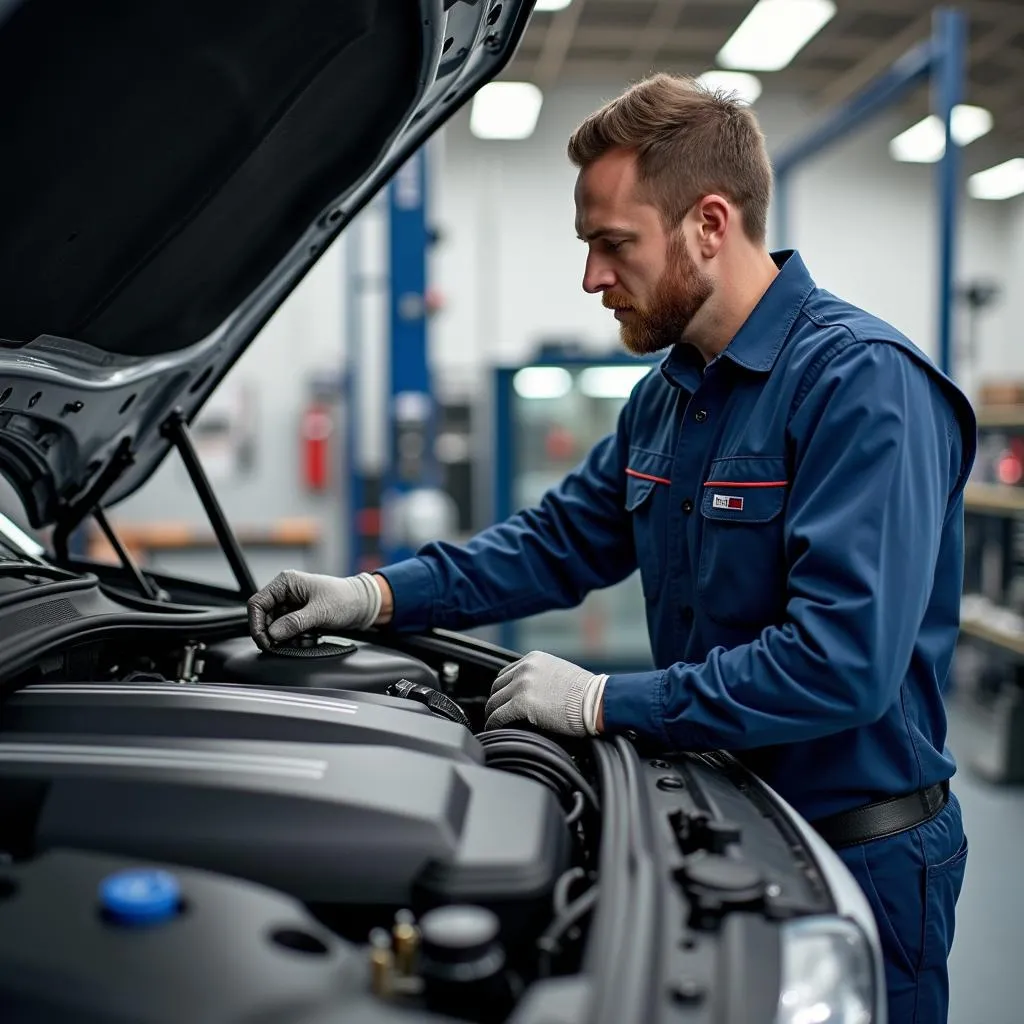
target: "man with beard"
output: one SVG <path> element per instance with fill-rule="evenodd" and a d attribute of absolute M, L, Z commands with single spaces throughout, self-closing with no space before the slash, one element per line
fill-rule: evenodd
<path fill-rule="evenodd" d="M 634 390 L 613 433 L 539 503 L 482 532 L 464 546 L 431 543 L 411 559 L 347 580 L 285 572 L 250 601 L 251 630 L 261 647 L 315 627 L 466 628 L 578 604 L 589 591 L 617 583 L 639 568 L 656 670 L 605 677 L 542 652 L 532 652 L 499 674 L 486 707 L 488 728 L 519 722 L 570 735 L 621 733 L 670 750 L 731 750 L 801 812 L 836 849 L 863 887 L 879 922 L 892 1021 L 937 1023 L 946 1020 L 948 955 L 967 853 L 959 805 L 947 782 L 954 771 L 941 696 L 957 639 L 963 551 L 962 491 L 976 451 L 972 408 L 955 386 L 896 329 L 816 286 L 798 253 L 767 251 L 765 240 L 772 174 L 762 135 L 751 110 L 688 79 L 657 74 L 591 115 L 572 136 L 567 151 L 576 168 L 576 231 L 588 250 L 582 286 L 615 312 L 624 345 L 637 355 L 666 351 L 663 361 Z"/>

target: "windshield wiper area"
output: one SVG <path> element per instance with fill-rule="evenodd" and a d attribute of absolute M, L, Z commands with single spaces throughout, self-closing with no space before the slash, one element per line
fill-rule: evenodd
<path fill-rule="evenodd" d="M 57 580 L 67 580 L 80 578 L 78 575 L 41 562 L 34 561 L 21 556 L 9 557 L 0 552 L 0 576 L 11 576 L 24 579 L 27 575 Z"/>

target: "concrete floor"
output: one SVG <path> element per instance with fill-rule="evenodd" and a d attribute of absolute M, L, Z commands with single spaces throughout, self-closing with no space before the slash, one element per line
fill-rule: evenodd
<path fill-rule="evenodd" d="M 958 906 L 957 930 L 950 961 L 951 1004 L 948 1024 L 1020 1024 L 1024 1019 L 1024 890 L 1020 879 L 1024 857 L 1024 787 L 996 787 L 976 777 L 967 764 L 967 751 L 985 740 L 976 722 L 953 706 L 950 710 L 950 746 L 960 766 L 952 785 L 961 803 L 970 847 L 965 882 Z"/>

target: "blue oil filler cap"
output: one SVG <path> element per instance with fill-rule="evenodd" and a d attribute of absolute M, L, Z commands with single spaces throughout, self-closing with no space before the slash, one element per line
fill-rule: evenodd
<path fill-rule="evenodd" d="M 178 880 L 168 872 L 156 869 L 129 869 L 110 875 L 103 880 L 100 886 L 100 901 L 105 912 L 120 923 L 132 925 L 144 925 L 162 923 L 176 916 L 179 911 L 181 895 Z"/>

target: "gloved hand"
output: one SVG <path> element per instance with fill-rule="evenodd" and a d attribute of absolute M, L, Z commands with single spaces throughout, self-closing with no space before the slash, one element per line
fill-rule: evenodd
<path fill-rule="evenodd" d="M 250 633 L 261 650 L 269 650 L 272 643 L 279 643 L 306 631 L 323 628 L 348 628 L 365 629 L 374 625 L 380 615 L 383 603 L 382 591 L 376 579 L 368 573 L 343 578 L 288 570 L 283 572 L 249 599 L 247 607 Z"/>
<path fill-rule="evenodd" d="M 546 653 L 534 651 L 507 667 L 497 676 L 485 708 L 486 728 L 491 729 L 505 727 L 516 721 L 527 721 L 543 729 L 572 736 L 597 735 L 596 724 L 607 676 L 593 674 L 569 662 Z"/>

